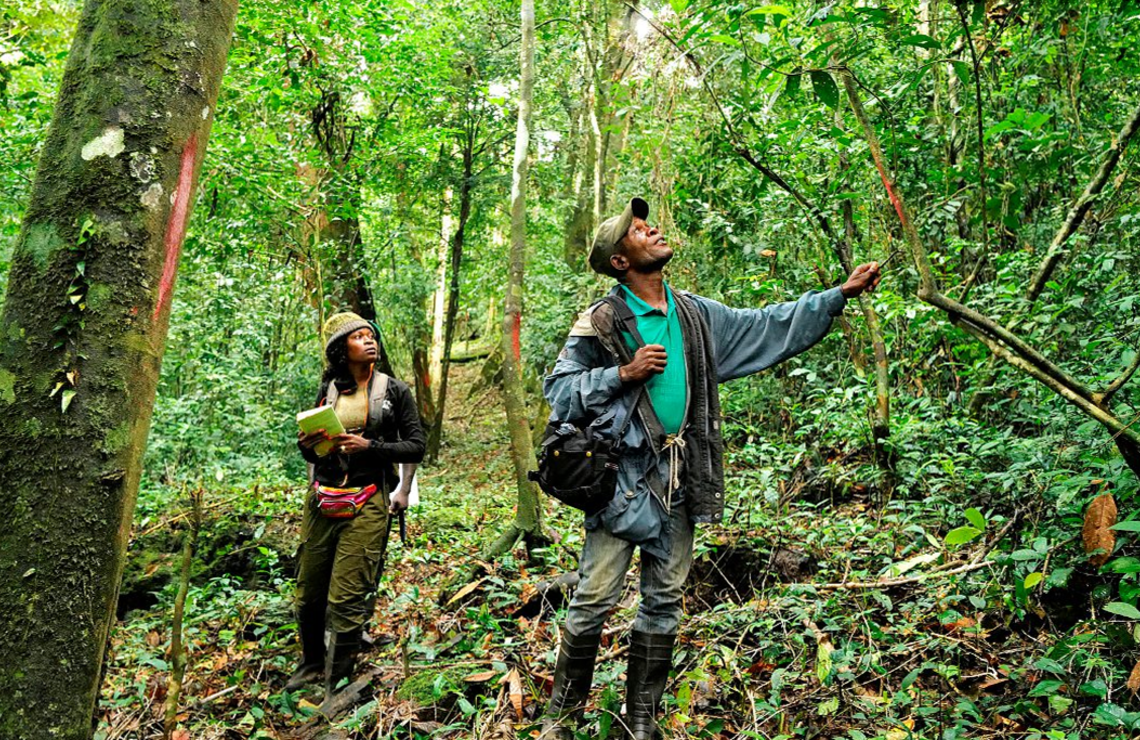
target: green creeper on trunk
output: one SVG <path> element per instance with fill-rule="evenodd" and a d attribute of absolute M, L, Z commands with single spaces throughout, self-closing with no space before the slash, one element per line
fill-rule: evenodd
<path fill-rule="evenodd" d="M 0 504 L 6 524 L 0 531 L 0 738 L 90 738 L 105 648 L 113 618 L 167 328 L 175 275 L 233 30 L 237 0 L 88 0 L 82 12 L 13 260 L 0 330 L 0 411 L 7 421 L 0 428 Z"/>

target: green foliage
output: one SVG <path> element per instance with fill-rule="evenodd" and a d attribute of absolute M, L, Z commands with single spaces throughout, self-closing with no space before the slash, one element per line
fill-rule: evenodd
<path fill-rule="evenodd" d="M 882 466 L 869 419 L 876 399 L 869 329 L 854 305 L 845 314 L 850 326 L 787 364 L 723 387 L 731 528 L 698 538 L 698 563 L 723 554 L 728 536 L 766 557 L 777 541 L 818 558 L 820 570 L 801 583 L 757 582 L 686 621 L 684 654 L 669 697 L 677 734 L 715 737 L 723 720 L 746 737 L 955 738 L 1007 732 L 1012 721 L 1027 738 L 1120 737 L 1139 722 L 1121 687 L 1138 654 L 1133 632 L 1140 589 L 1136 479 L 1103 431 L 1054 393 L 990 358 L 985 348 L 915 296 L 918 283 L 891 206 L 834 75 L 842 66 L 855 73 L 901 190 L 911 204 L 943 290 L 1002 322 L 1095 391 L 1104 388 L 1134 361 L 1140 325 L 1135 141 L 1039 299 L 1029 309 L 1024 289 L 1063 219 L 1135 104 L 1140 18 L 1128 3 L 1054 1 L 1012 4 L 935 2 L 936 22 L 920 17 L 920 3 L 741 4 L 671 0 L 629 16 L 631 34 L 614 43 L 627 11 L 623 4 L 540 5 L 523 355 L 537 412 L 537 388 L 578 312 L 608 288 L 564 242 L 577 208 L 593 206 L 591 154 L 606 141 L 605 213 L 634 193 L 645 196 L 676 249 L 670 283 L 740 307 L 758 307 L 839 282 L 842 271 L 819 215 L 841 236 L 849 205 L 854 261 L 894 259 L 871 303 L 878 314 L 889 364 L 891 417 Z M 270 685 L 291 663 L 287 544 L 269 542 L 276 520 L 290 541 L 305 471 L 294 444 L 293 413 L 313 402 L 321 367 L 320 319 L 343 305 L 345 250 L 337 225 L 358 224 L 355 270 L 365 277 L 397 375 L 414 384 L 433 329 L 429 304 L 438 285 L 446 191 L 454 229 L 466 147 L 474 156 L 456 338 L 498 345 L 517 70 L 517 7 L 495 2 L 432 5 L 383 0 L 316 3 L 243 2 L 180 272 L 136 522 L 138 532 L 165 522 L 183 485 L 204 485 L 234 505 L 203 545 L 210 553 L 192 589 L 186 630 L 192 645 L 234 644 L 240 657 L 217 672 L 251 698 L 202 723 L 267 738 L 277 722 L 303 722 L 307 710 Z M 507 557 L 468 601 L 438 611 L 426 594 L 512 514 L 501 418 L 470 413 L 495 402 L 494 389 L 470 384 L 445 422 L 443 466 L 425 470 L 421 546 L 403 553 L 419 580 L 401 580 L 386 608 L 418 670 L 439 659 L 451 638 L 432 626 L 454 617 L 466 629 L 446 659 L 488 661 L 498 680 L 527 658 L 547 671 L 554 665 L 552 632 L 528 631 L 509 615 L 528 584 L 574 566 L 580 522 L 561 509 L 551 519 L 564 538 L 538 567 Z M 78 10 L 75 3 L 27 0 L 0 12 L 0 283 L 4 280 Z M 109 718 L 144 711 L 164 668 L 162 614 L 174 595 L 161 585 L 156 606 L 132 614 L 117 637 L 104 707 Z M 457 734 L 495 714 L 499 687 L 463 687 L 463 675 L 417 671 L 427 703 L 455 699 L 437 734 Z M 1112 488 L 1121 511 L 1116 557 L 1092 570 L 1076 542 L 1094 480 Z M 606 694 L 588 715 L 589 731 L 610 732 L 622 667 L 611 661 L 598 669 Z M 98 294 L 80 269 L 70 279 L 76 315 L 56 332 L 64 344 Z M 129 579 L 164 565 L 173 538 L 141 543 Z M 772 169 L 819 211 L 815 215 L 740 157 L 741 148 Z M 901 588 L 846 591 L 817 586 L 879 579 L 907 579 Z M 1113 401 L 1121 419 L 1134 420 L 1140 401 L 1134 380 Z M 51 379 L 64 408 L 80 375 Z M 968 402 L 992 374 L 995 390 L 976 414 Z M 256 579 L 222 573 L 230 555 L 247 564 Z M 940 570 L 979 557 L 985 567 L 949 577 Z M 825 651 L 803 624 L 807 618 L 829 636 L 834 650 Z M 348 723 L 361 735 L 375 730 L 363 713 Z"/>

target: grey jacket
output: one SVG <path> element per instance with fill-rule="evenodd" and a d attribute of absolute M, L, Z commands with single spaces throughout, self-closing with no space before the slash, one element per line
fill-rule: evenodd
<path fill-rule="evenodd" d="M 710 335 L 718 383 L 759 372 L 810 348 L 827 333 L 834 317 L 842 313 L 846 301 L 838 287 L 821 292 L 811 291 L 796 301 L 771 305 L 761 309 L 733 309 L 701 296 L 685 294 L 705 320 Z M 589 424 L 603 428 L 618 426 L 628 412 L 633 395 L 618 377 L 618 360 L 601 344 L 588 310 L 580 315 L 550 375 L 545 379 L 544 394 L 552 407 L 551 420 Z M 617 489 L 607 509 L 586 519 L 588 530 L 603 526 L 612 534 L 638 544 L 650 554 L 665 557 L 668 547 L 666 500 L 650 486 L 650 479 L 668 480 L 668 457 L 657 454 L 642 423 L 630 423 L 621 441 L 622 458 L 619 467 Z M 714 521 L 710 516 L 699 521 Z"/>

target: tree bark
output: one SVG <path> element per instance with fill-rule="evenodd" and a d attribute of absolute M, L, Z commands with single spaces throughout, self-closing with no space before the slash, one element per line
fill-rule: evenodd
<path fill-rule="evenodd" d="M 112 623 L 166 335 L 176 272 L 238 8 L 236 0 L 88 0 L 81 16 L 13 260 L 0 337 L 0 408 L 13 422 L 0 427 L 0 500 L 6 523 L 0 531 L 0 738 L 90 738 L 104 652 Z"/>
<path fill-rule="evenodd" d="M 428 431 L 427 456 L 429 462 L 435 463 L 441 446 L 452 349 L 461 293 L 461 270 L 466 228 L 471 214 L 471 205 L 474 174 L 474 130 L 469 128 L 464 140 L 463 159 L 463 170 L 459 193 L 459 213 L 454 232 L 451 236 L 448 266 L 449 279 L 444 320 L 438 389 L 433 422 Z"/>
<path fill-rule="evenodd" d="M 534 0 L 522 0 L 521 9 L 522 36 L 520 58 L 521 66 L 518 122 L 515 146 L 510 212 L 511 216 L 509 274 L 502 327 L 503 373 L 503 389 L 518 496 L 515 525 L 516 536 L 521 533 L 536 533 L 541 531 L 541 509 L 535 485 L 527 477 L 535 465 L 528 413 L 521 373 L 521 353 L 520 342 L 526 249 L 526 201 L 531 111 L 534 81 Z"/>

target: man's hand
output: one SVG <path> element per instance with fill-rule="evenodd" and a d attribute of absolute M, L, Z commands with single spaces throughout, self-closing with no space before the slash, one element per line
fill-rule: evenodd
<path fill-rule="evenodd" d="M 619 368 L 619 378 L 625 383 L 645 381 L 654 375 L 663 373 L 665 369 L 667 360 L 665 346 L 653 344 L 643 346 L 637 350 L 631 362 Z"/>
<path fill-rule="evenodd" d="M 391 494 L 389 513 L 395 515 L 407 509 L 409 505 L 409 489 L 402 486 Z"/>
<path fill-rule="evenodd" d="M 857 297 L 865 292 L 871 292 L 878 286 L 881 276 L 878 262 L 863 263 L 856 267 L 847 280 L 841 287 L 842 294 L 847 298 Z"/>
<path fill-rule="evenodd" d="M 359 435 L 345 433 L 332 438 L 335 450 L 341 453 L 352 455 L 367 450 L 371 441 Z"/>
<path fill-rule="evenodd" d="M 329 438 L 326 434 L 324 429 L 319 429 L 307 434 L 303 432 L 298 432 L 298 436 L 299 444 L 306 449 L 312 449 L 316 444 Z"/>

